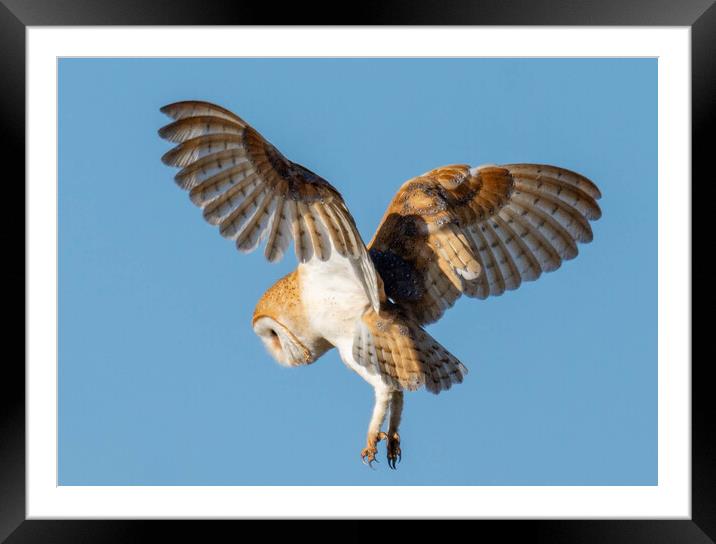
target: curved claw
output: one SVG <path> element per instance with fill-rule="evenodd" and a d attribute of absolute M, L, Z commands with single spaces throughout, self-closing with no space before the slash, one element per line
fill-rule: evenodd
<path fill-rule="evenodd" d="M 400 446 L 400 438 L 398 434 L 394 433 L 392 437 L 388 439 L 388 448 L 387 455 L 390 468 L 395 469 L 397 468 L 397 464 L 402 460 L 402 452 Z"/>
<path fill-rule="evenodd" d="M 361 454 L 362 462 L 367 465 L 373 469 L 372 462 L 380 463 L 376 457 L 378 451 L 376 446 L 379 441 L 384 440 L 389 441 L 389 437 L 386 433 L 381 431 L 376 435 L 374 439 L 369 439 L 367 447 L 362 450 Z"/>
<path fill-rule="evenodd" d="M 390 468 L 394 470 L 397 469 L 397 465 L 400 461 L 400 455 L 398 454 L 397 456 L 393 456 L 388 459 L 389 464 Z"/>
<path fill-rule="evenodd" d="M 375 456 L 378 450 L 371 448 L 365 448 L 361 453 L 361 458 L 364 465 L 368 465 L 370 468 L 375 469 L 372 465 L 373 462 L 378 462 Z"/>
<path fill-rule="evenodd" d="M 364 456 L 362 460 L 363 464 L 369 466 L 371 469 L 376 470 L 374 469 L 376 468 L 371 465 L 375 462 L 380 462 L 378 461 L 374 457 L 372 458 L 368 457 L 370 456 Z"/>

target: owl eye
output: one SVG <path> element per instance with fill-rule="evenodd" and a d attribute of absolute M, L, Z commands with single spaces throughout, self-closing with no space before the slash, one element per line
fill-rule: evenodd
<path fill-rule="evenodd" d="M 262 316 L 254 321 L 254 331 L 261 339 L 274 359 L 281 364 L 289 367 L 304 364 L 310 357 L 310 353 L 293 334 L 290 330 L 286 329 L 284 325 L 266 316 Z"/>
<path fill-rule="evenodd" d="M 279 337 L 277 333 L 274 329 L 269 329 L 269 338 L 275 349 L 280 350 L 282 350 L 282 345 Z"/>

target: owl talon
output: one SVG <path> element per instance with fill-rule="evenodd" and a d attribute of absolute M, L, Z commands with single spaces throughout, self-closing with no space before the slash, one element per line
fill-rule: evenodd
<path fill-rule="evenodd" d="M 378 432 L 374 438 L 368 440 L 367 446 L 361 451 L 361 456 L 363 463 L 373 468 L 372 464 L 373 462 L 380 463 L 376 457 L 377 451 L 377 443 L 382 440 L 388 440 L 388 435 L 383 432 Z"/>
<path fill-rule="evenodd" d="M 391 469 L 396 469 L 398 464 L 402 459 L 402 452 L 400 446 L 400 438 L 398 433 L 393 433 L 392 438 L 386 435 L 387 447 L 387 452 L 388 464 Z"/>
<path fill-rule="evenodd" d="M 375 468 L 371 466 L 373 462 L 378 462 L 375 456 L 377 452 L 376 448 L 367 447 L 361 451 L 361 456 L 363 464 L 367 465 L 371 468 Z"/>
<path fill-rule="evenodd" d="M 377 451 L 377 443 L 382 440 L 385 440 L 387 444 L 387 452 L 388 466 L 393 470 L 397 469 L 397 464 L 402 461 L 402 451 L 400 447 L 400 435 L 396 432 L 389 435 L 382 431 L 376 434 L 374 439 L 368 441 L 367 447 L 362 450 L 361 454 L 362 462 L 372 468 L 374 462 L 379 463 L 376 457 Z"/>

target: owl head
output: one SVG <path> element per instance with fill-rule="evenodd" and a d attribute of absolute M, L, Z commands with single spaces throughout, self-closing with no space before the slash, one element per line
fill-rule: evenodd
<path fill-rule="evenodd" d="M 311 364 L 332 347 L 322 336 L 312 329 L 302 302 L 298 273 L 295 271 L 282 278 L 269 288 L 260 299 L 254 311 L 252 324 L 254 331 L 262 341 L 273 358 L 283 366 L 292 367 Z"/>

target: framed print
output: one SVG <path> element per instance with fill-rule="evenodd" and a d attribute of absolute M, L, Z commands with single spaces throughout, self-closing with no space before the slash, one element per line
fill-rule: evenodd
<path fill-rule="evenodd" d="M 500 519 L 498 531 L 548 542 L 709 542 L 715 535 L 712 445 L 698 360 L 691 358 L 691 178 L 705 168 L 704 138 L 712 117 L 715 8 L 707 1 L 674 8 L 536 6 L 530 15 L 512 3 L 458 4 L 449 14 L 423 2 L 406 14 L 383 5 L 345 25 L 308 26 L 299 14 L 279 22 L 259 8 L 249 16 L 209 3 L 200 15 L 182 1 L 161 12 L 129 3 L 6 4 L 2 8 L 8 150 L 16 159 L 26 133 L 26 366 L 13 366 L 18 385 L 6 400 L 1 535 L 12 541 L 132 538 L 147 528 L 135 519 Z M 374 530 L 354 522 L 357 536 Z"/>

